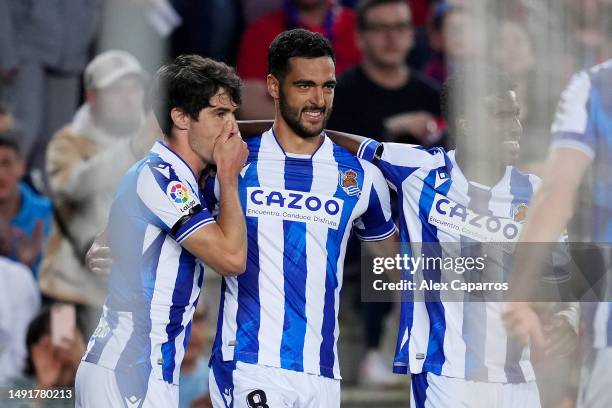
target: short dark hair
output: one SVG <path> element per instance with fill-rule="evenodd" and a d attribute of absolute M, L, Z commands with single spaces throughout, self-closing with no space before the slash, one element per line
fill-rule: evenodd
<path fill-rule="evenodd" d="M 268 73 L 276 77 L 277 79 L 282 80 L 288 71 L 289 63 L 289 59 L 293 57 L 310 58 L 329 57 L 336 63 L 335 53 L 331 44 L 323 35 L 303 29 L 292 29 L 294 30 L 285 31 L 278 35 L 270 45 L 268 55 Z"/>
<path fill-rule="evenodd" d="M 380 5 L 392 3 L 399 3 L 404 4 L 408 6 L 405 0 L 361 0 L 357 5 L 355 10 L 357 22 L 357 27 L 359 31 L 364 31 L 367 27 L 366 15 L 369 10 Z"/>
<path fill-rule="evenodd" d="M 457 119 L 466 115 L 466 106 L 463 96 L 469 91 L 467 81 L 470 74 L 474 75 L 478 72 L 478 79 L 487 85 L 486 92 L 486 96 L 496 96 L 503 97 L 507 92 L 516 90 L 515 84 L 509 75 L 500 68 L 487 66 L 479 68 L 473 67 L 474 71 L 464 69 L 457 72 L 446 80 L 443 85 L 441 95 L 441 109 L 452 139 L 456 134 L 455 124 Z"/>
<path fill-rule="evenodd" d="M 14 130 L 8 130 L 0 134 L 0 148 L 7 148 L 13 150 L 19 157 L 21 153 L 21 148 L 19 142 L 20 136 L 18 131 Z"/>
<path fill-rule="evenodd" d="M 209 99 L 216 94 L 220 88 L 225 89 L 234 103 L 241 104 L 241 82 L 233 68 L 221 62 L 195 55 L 180 55 L 172 62 L 161 67 L 156 73 L 149 93 L 149 97 L 153 111 L 164 134 L 170 136 L 173 123 L 170 113 L 173 108 L 181 109 L 196 121 L 201 110 L 209 106 Z"/>

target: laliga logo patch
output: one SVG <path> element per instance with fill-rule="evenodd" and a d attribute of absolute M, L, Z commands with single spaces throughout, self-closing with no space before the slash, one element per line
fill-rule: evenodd
<path fill-rule="evenodd" d="M 178 181 L 173 181 L 168 185 L 166 193 L 168 197 L 177 210 L 183 215 L 187 215 L 193 207 L 197 205 L 198 203 L 195 198 L 187 187 Z"/>
<path fill-rule="evenodd" d="M 189 199 L 189 190 L 179 182 L 172 182 L 169 186 L 169 194 L 172 200 L 177 204 L 181 204 L 186 203 Z"/>
<path fill-rule="evenodd" d="M 353 170 L 349 169 L 344 172 L 340 171 L 339 184 L 345 192 L 347 194 L 350 196 L 359 196 L 361 192 L 358 186 L 357 173 Z"/>
<path fill-rule="evenodd" d="M 518 222 L 524 222 L 526 218 L 528 208 L 527 204 L 523 203 L 522 203 L 515 206 L 513 206 L 513 219 Z"/>

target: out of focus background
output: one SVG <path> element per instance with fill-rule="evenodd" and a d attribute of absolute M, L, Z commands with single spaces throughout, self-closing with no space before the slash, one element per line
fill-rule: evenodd
<path fill-rule="evenodd" d="M 218 59 L 236 67 L 244 83 L 243 103 L 238 115 L 243 119 L 271 119 L 274 105 L 265 88 L 268 44 L 283 30 L 300 27 L 320 32 L 330 39 L 337 54 L 337 85 L 333 114 L 327 127 L 383 140 L 451 148 L 453 144 L 441 115 L 440 94 L 442 82 L 462 68 L 483 64 L 503 67 L 515 82 L 524 133 L 521 141 L 520 168 L 539 175 L 550 141 L 550 126 L 560 93 L 573 73 L 611 58 L 612 0 L 405 0 L 409 18 L 398 22 L 385 8 L 372 7 L 360 13 L 356 0 L 0 0 L 0 279 L 3 289 L 0 298 L 0 385 L 26 387 L 71 386 L 87 340 L 98 319 L 106 291 L 106 277 L 93 274 L 84 266 L 84 256 L 97 234 L 104 228 L 114 191 L 123 173 L 146 153 L 156 138 L 155 125 L 146 121 L 146 83 L 159 66 L 180 54 L 193 53 Z M 359 246 L 353 242 L 347 250 L 340 318 L 340 358 L 343 377 L 343 407 L 408 407 L 408 378 L 391 375 L 391 364 L 397 329 L 397 304 L 360 302 Z M 198 311 L 181 380 L 181 407 L 207 406 L 207 359 L 217 319 L 220 279 L 215 273 L 206 273 L 202 306 Z M 576 382 L 569 375 L 559 379 L 543 366 L 538 376 L 545 406 L 571 407 Z M 71 343 L 58 345 L 51 341 L 53 305 L 58 302 L 76 305 L 77 322 Z M 474 140 L 474 146 L 488 143 L 487 126 Z M 467 93 L 461 102 L 468 106 L 477 97 Z M 382 72 L 402 73 L 395 78 Z"/>

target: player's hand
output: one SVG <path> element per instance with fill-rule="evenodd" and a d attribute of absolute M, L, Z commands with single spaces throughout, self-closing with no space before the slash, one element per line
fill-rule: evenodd
<path fill-rule="evenodd" d="M 536 348 L 543 349 L 547 345 L 544 336 L 543 329 L 538 316 L 528 303 L 524 302 L 513 302 L 507 303 L 503 306 L 502 315 L 503 322 L 507 332 L 511 336 L 515 338 L 524 345 L 533 344 Z"/>
<path fill-rule="evenodd" d="M 546 336 L 547 342 L 545 351 L 546 355 L 558 357 L 564 357 L 570 355 L 577 349 L 578 341 L 578 335 L 570 323 L 563 316 L 555 316 L 549 324 L 544 325 L 544 332 Z"/>
<path fill-rule="evenodd" d="M 220 135 L 215 144 L 213 152 L 213 159 L 217 167 L 217 176 L 221 182 L 236 182 L 237 178 L 245 163 L 248 156 L 248 149 L 246 144 L 242 139 L 237 125 L 235 121 L 228 121 L 224 126 Z"/>
<path fill-rule="evenodd" d="M 94 241 L 91 247 L 86 254 L 85 261 L 88 269 L 94 273 L 100 275 L 109 275 L 112 267 L 112 260 L 110 248 L 107 245 L 104 234 L 100 234 Z"/>
<path fill-rule="evenodd" d="M 429 136 L 437 131 L 437 126 L 435 118 L 432 114 L 424 111 L 417 112 L 403 113 L 394 115 L 384 120 L 384 125 L 386 130 L 393 135 L 399 135 L 408 133 L 414 136 L 422 143 L 427 142 Z"/>

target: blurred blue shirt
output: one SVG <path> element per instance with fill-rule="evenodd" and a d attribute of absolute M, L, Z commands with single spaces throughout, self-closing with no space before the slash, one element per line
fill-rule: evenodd
<path fill-rule="evenodd" d="M 15 217 L 10 222 L 11 226 L 21 229 L 25 233 L 25 238 L 30 238 L 38 221 L 42 220 L 43 224 L 44 238 L 44 243 L 48 238 L 50 233 L 52 217 L 52 205 L 49 199 L 36 193 L 26 184 L 22 182 L 18 185 L 21 196 L 21 206 L 19 211 Z M 42 250 L 32 267 L 32 272 L 37 279 L 42 255 Z M 11 259 L 18 261 L 15 251 L 11 255 Z"/>

